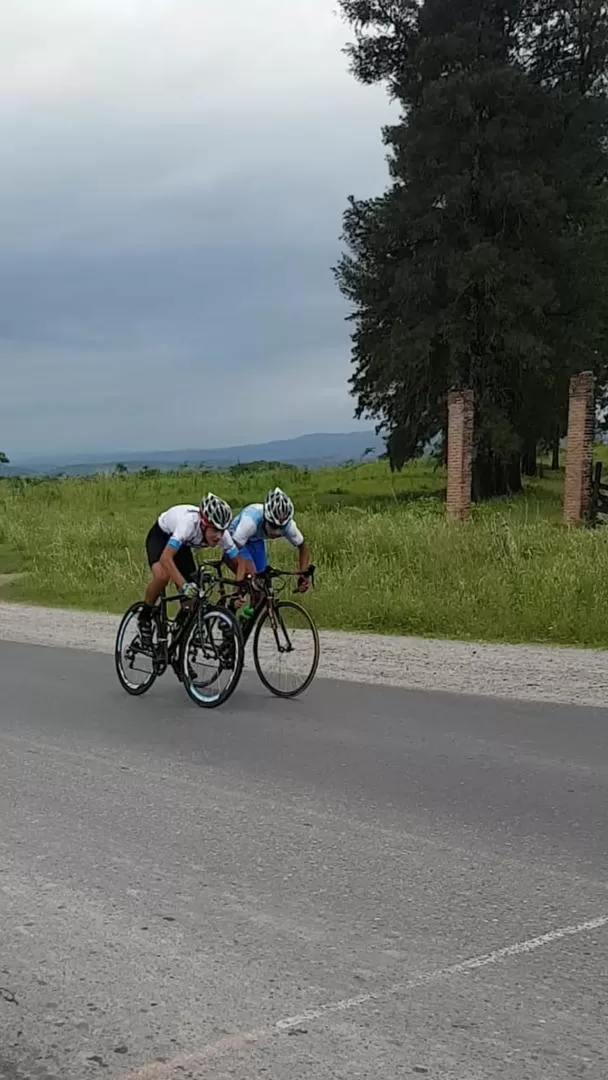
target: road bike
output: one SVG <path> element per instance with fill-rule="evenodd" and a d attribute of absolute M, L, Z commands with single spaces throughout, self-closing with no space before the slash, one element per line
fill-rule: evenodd
<path fill-rule="evenodd" d="M 114 657 L 118 679 L 127 693 L 136 696 L 145 694 L 170 665 L 193 702 L 201 708 L 213 708 L 225 703 L 234 691 L 240 678 L 244 660 L 244 642 L 239 623 L 229 608 L 211 604 L 208 597 L 210 583 L 216 579 L 206 568 L 200 566 L 193 578 L 198 587 L 198 596 L 186 600 L 178 594 L 167 595 L 164 590 L 152 612 L 152 648 L 146 648 L 142 642 L 139 624 L 139 615 L 143 607 L 142 601 L 132 604 L 124 614 L 117 632 Z M 180 602 L 179 609 L 173 619 L 168 614 L 168 604 Z"/>
<path fill-rule="evenodd" d="M 237 611 L 244 647 L 253 636 L 252 650 L 255 669 L 263 685 L 273 694 L 282 698 L 293 698 L 303 693 L 311 684 L 317 671 L 320 655 L 319 635 L 311 614 L 303 605 L 290 600 L 279 598 L 290 578 L 308 576 L 314 586 L 315 565 L 311 565 L 305 572 L 280 570 L 269 566 L 253 578 L 240 583 L 222 574 L 223 560 L 206 560 L 204 566 L 213 568 L 215 575 L 213 581 L 209 583 L 209 592 L 215 594 L 215 603 L 224 610 L 231 610 L 236 594 L 248 594 L 251 604 Z"/>

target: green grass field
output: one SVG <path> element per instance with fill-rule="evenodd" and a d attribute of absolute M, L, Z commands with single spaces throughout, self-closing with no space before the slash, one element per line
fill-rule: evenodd
<path fill-rule="evenodd" d="M 185 471 L 171 474 L 117 476 L 31 482 L 0 480 L 0 572 L 25 571 L 23 579 L 2 588 L 0 598 L 119 612 L 142 593 L 147 574 L 143 548 L 145 533 L 159 512 L 173 503 L 196 500 L 210 488 L 227 498 L 236 510 L 246 502 L 260 500 L 268 486 L 277 482 L 294 496 L 298 520 L 310 541 L 318 571 L 317 586 L 309 602 L 320 626 L 328 628 L 513 642 L 529 641 L 598 646 L 608 646 L 608 530 L 566 530 L 561 523 L 562 475 L 550 473 L 528 484 L 524 495 L 475 508 L 471 522 L 463 527 L 446 522 L 443 501 L 445 474 L 428 463 L 418 461 L 394 477 L 384 462 L 313 471 L 284 467 L 270 470 L 237 469 L 217 475 Z M 271 560 L 279 565 L 290 565 L 294 554 L 287 544 L 279 541 L 271 546 Z"/>

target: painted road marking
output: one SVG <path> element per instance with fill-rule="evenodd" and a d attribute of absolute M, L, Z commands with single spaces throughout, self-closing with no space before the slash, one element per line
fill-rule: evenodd
<path fill-rule="evenodd" d="M 555 929 L 533 938 L 518 942 L 445 967 L 417 974 L 410 979 L 374 993 L 363 994 L 323 1004 L 299 1014 L 281 1019 L 268 1027 L 226 1036 L 196 1051 L 182 1052 L 169 1061 L 149 1063 L 123 1076 L 123 1080 L 172 1080 L 176 1069 L 195 1068 L 216 1057 L 239 1052 L 258 1041 L 314 1021 L 329 1014 L 345 1012 L 393 996 L 397 996 L 417 987 L 447 980 L 479 970 L 487 966 L 499 964 L 509 959 L 526 955 L 548 945 L 573 937 L 593 932 L 608 925 L 608 914 L 579 923 Z"/>

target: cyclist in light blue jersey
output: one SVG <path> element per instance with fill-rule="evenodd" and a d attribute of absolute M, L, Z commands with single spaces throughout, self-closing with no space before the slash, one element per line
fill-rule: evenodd
<path fill-rule="evenodd" d="M 264 571 L 267 565 L 266 542 L 283 537 L 298 551 L 299 559 L 298 567 L 302 575 L 298 579 L 298 590 L 305 593 L 310 585 L 310 578 L 304 575 L 310 564 L 310 551 L 302 533 L 295 522 L 293 501 L 278 487 L 267 493 L 264 503 L 253 503 L 243 508 L 234 518 L 229 527 L 229 532 L 238 551 L 239 559 L 235 559 L 232 552 L 224 554 L 225 560 L 234 572 L 239 582 L 249 575 L 253 576 Z"/>

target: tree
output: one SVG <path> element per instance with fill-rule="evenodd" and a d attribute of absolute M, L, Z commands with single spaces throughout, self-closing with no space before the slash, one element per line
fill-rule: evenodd
<path fill-rule="evenodd" d="M 9 464 L 9 459 L 7 455 L 4 452 L 0 451 L 0 464 Z"/>
<path fill-rule="evenodd" d="M 559 436 L 566 434 L 568 381 L 573 371 L 592 368 L 597 376 L 598 410 L 608 392 L 607 357 L 605 343 L 608 324 L 608 296 L 606 288 L 606 253 L 608 249 L 608 201 L 605 183 L 607 172 L 608 105 L 606 95 L 606 76 L 608 72 L 608 6 L 601 0 L 537 0 L 529 5 L 528 36 L 533 45 L 527 56 L 529 75 L 552 94 L 559 110 L 562 139 L 558 181 L 562 198 L 568 208 L 567 225 L 563 239 L 568 258 L 560 260 L 560 308 L 552 322 L 554 363 L 552 403 L 553 411 L 553 437 L 541 441 L 551 447 L 553 468 L 559 464 Z"/>
<path fill-rule="evenodd" d="M 355 30 L 355 43 L 348 49 L 356 78 L 365 83 L 384 82 L 401 107 L 400 122 L 384 130 L 391 184 L 382 197 L 350 201 L 343 221 L 347 251 L 335 270 L 339 287 L 352 305 L 354 374 L 350 380 L 359 415 L 371 415 L 385 433 L 392 467 L 398 468 L 446 428 L 445 398 L 451 384 L 472 386 L 476 401 L 476 447 L 473 490 L 478 498 L 520 489 L 522 455 L 531 472 L 538 442 L 554 442 L 558 409 L 573 363 L 579 365 L 607 323 L 595 290 L 590 289 L 580 266 L 589 271 L 590 220 L 604 159 L 601 143 L 603 118 L 601 94 L 588 109 L 582 91 L 575 92 L 554 57 L 568 50 L 568 39 L 556 44 L 556 4 L 546 0 L 533 4 L 511 0 L 342 0 L 341 8 Z M 608 270 L 606 250 L 595 246 L 593 272 Z M 575 361 L 565 345 L 569 337 L 585 343 Z"/>

